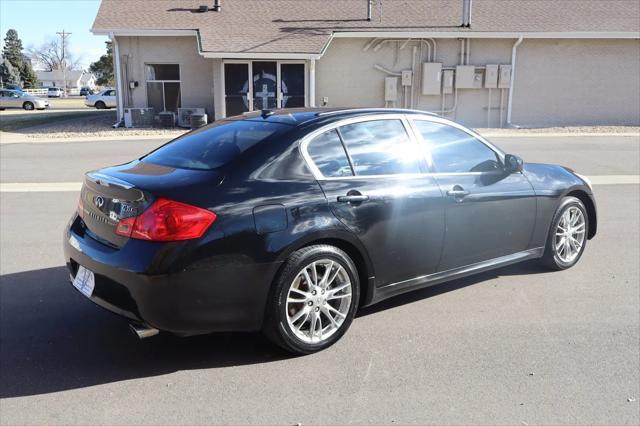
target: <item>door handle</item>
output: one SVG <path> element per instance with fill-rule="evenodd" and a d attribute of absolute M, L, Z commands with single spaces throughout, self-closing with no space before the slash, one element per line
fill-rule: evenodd
<path fill-rule="evenodd" d="M 469 191 L 464 190 L 461 186 L 457 185 L 455 185 L 451 190 L 447 191 L 447 195 L 453 197 L 457 198 L 461 198 L 466 196 L 469 195 Z"/>
<path fill-rule="evenodd" d="M 360 203 L 369 200 L 369 196 L 360 194 L 351 194 L 353 195 L 339 196 L 337 197 L 337 201 L 339 202 L 354 203 Z"/>

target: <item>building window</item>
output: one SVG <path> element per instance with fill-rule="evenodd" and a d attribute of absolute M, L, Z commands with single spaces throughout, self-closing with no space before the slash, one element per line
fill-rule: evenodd
<path fill-rule="evenodd" d="M 155 113 L 166 111 L 176 112 L 181 105 L 180 69 L 178 64 L 146 64 L 145 69 L 147 89 L 147 100 L 148 106 L 154 108 Z"/>

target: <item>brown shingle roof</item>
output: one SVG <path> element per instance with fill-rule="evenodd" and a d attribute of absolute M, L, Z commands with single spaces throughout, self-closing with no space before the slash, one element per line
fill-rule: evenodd
<path fill-rule="evenodd" d="M 366 21 L 366 0 L 221 0 L 223 10 L 216 12 L 197 13 L 197 9 L 201 4 L 212 5 L 214 0 L 103 0 L 93 27 L 94 33 L 109 30 L 179 29 L 198 30 L 200 36 L 201 50 L 207 52 L 273 53 L 277 52 L 320 53 L 333 32 L 356 31 L 489 32 L 640 32 L 640 0 L 473 0 L 472 25 L 470 29 L 460 28 L 463 0 L 376 0 L 372 21 Z"/>

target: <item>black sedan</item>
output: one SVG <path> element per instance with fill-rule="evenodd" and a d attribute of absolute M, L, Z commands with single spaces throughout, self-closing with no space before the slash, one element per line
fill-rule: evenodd
<path fill-rule="evenodd" d="M 94 302 L 129 319 L 140 338 L 161 330 L 185 336 L 219 331 L 262 331 L 277 344 L 296 353 L 310 353 L 329 347 L 345 333 L 359 308 L 401 293 L 529 259 L 539 259 L 545 266 L 560 270 L 576 265 L 597 228 L 596 208 L 590 181 L 567 168 L 554 165 L 524 163 L 518 156 L 506 154 L 474 132 L 448 120 L 419 111 L 380 109 L 329 110 L 303 109 L 256 113 L 222 120 L 178 138 L 135 161 L 87 173 L 78 206 L 64 234 L 64 250 L 73 285 Z"/>

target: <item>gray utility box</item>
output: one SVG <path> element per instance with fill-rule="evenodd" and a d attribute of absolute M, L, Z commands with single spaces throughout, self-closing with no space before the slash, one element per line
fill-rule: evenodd
<path fill-rule="evenodd" d="M 433 63 L 427 62 L 423 63 L 422 74 L 422 95 L 439 95 L 441 92 L 441 85 L 442 63 Z"/>
<path fill-rule="evenodd" d="M 493 65 L 487 64 L 485 70 L 485 76 L 484 87 L 488 89 L 494 89 L 498 87 L 498 65 L 492 64 Z"/>
<path fill-rule="evenodd" d="M 500 65 L 499 67 L 498 88 L 509 88 L 511 84 L 512 65 Z"/>
<path fill-rule="evenodd" d="M 476 88 L 475 81 L 475 66 L 471 65 L 457 65 L 456 68 L 456 74 L 455 83 L 457 89 L 471 89 Z"/>
<path fill-rule="evenodd" d="M 454 81 L 454 71 L 452 70 L 444 70 L 442 74 L 443 75 L 442 80 L 443 80 L 442 89 L 442 93 L 445 94 L 451 94 L 453 93 Z"/>

